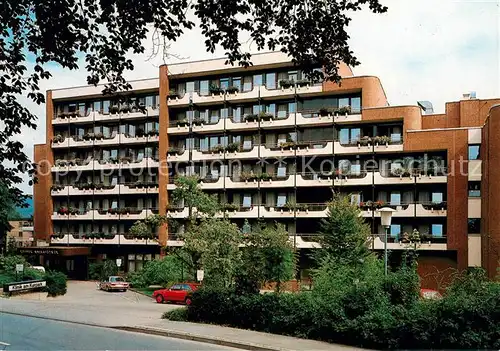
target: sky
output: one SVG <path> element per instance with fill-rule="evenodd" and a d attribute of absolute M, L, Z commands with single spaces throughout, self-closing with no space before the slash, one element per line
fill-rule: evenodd
<path fill-rule="evenodd" d="M 374 14 L 367 10 L 354 13 L 348 31 L 350 35 L 350 45 L 361 64 L 353 69 L 355 75 L 374 75 L 380 78 L 391 105 L 413 105 L 420 100 L 432 101 L 436 113 L 443 113 L 446 102 L 460 100 L 463 93 L 475 91 L 480 99 L 500 97 L 500 0 L 380 0 L 389 8 L 386 14 Z M 184 34 L 177 42 L 172 43 L 170 51 L 188 61 L 224 57 L 224 52 L 219 50 L 212 54 L 206 52 L 201 32 L 196 29 Z M 51 67 L 52 79 L 40 83 L 41 91 L 86 84 L 86 72 L 82 65 L 82 69 L 75 71 L 62 70 L 57 66 Z M 137 69 L 127 74 L 127 79 L 158 77 L 158 67 L 162 62 L 160 58 L 148 60 L 152 50 L 152 41 L 150 37 L 145 43 L 147 49 L 144 55 L 130 55 Z M 45 142 L 45 106 L 25 103 L 39 117 L 37 130 L 25 130 L 19 138 L 25 145 L 25 152 L 32 157 L 33 153 L 33 144 Z M 26 182 L 20 187 L 31 195 L 32 190 Z"/>

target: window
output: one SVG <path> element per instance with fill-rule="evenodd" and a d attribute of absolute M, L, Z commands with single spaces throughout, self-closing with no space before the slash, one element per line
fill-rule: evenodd
<path fill-rule="evenodd" d="M 232 118 L 234 122 L 239 122 L 241 121 L 242 111 L 242 107 L 237 107 L 232 110 Z"/>
<path fill-rule="evenodd" d="M 220 88 L 224 89 L 225 91 L 229 86 L 229 78 L 221 78 L 220 81 Z"/>
<path fill-rule="evenodd" d="M 276 114 L 276 105 L 273 103 L 272 103 L 266 106 L 266 112 L 272 114 L 274 117 Z"/>
<path fill-rule="evenodd" d="M 443 201 L 443 193 L 439 193 L 433 192 L 431 196 L 431 199 L 432 203 L 442 203 Z"/>
<path fill-rule="evenodd" d="M 340 144 L 349 144 L 349 129 L 344 128 L 340 130 L 339 134 L 339 138 Z"/>
<path fill-rule="evenodd" d="M 391 192 L 390 197 L 390 204 L 393 205 L 401 205 L 401 193 L 399 192 Z"/>
<path fill-rule="evenodd" d="M 292 102 L 288 103 L 288 112 L 291 113 L 295 113 L 296 111 L 296 104 L 295 102 Z"/>
<path fill-rule="evenodd" d="M 170 289 L 171 290 L 182 290 L 182 285 L 178 284 L 173 285 Z"/>
<path fill-rule="evenodd" d="M 267 73 L 266 76 L 266 88 L 270 90 L 272 89 L 276 89 L 276 73 Z"/>
<path fill-rule="evenodd" d="M 357 193 L 359 194 L 351 194 L 351 204 L 356 205 L 358 205 L 359 206 L 361 202 L 361 194 Z"/>
<path fill-rule="evenodd" d="M 289 71 L 288 74 L 288 80 L 294 81 L 298 81 L 298 71 Z"/>
<path fill-rule="evenodd" d="M 277 177 L 286 177 L 286 165 L 279 165 L 277 169 Z"/>
<path fill-rule="evenodd" d="M 187 93 L 191 93 L 195 91 L 195 82 L 193 81 L 189 82 L 186 82 L 186 91 Z"/>
<path fill-rule="evenodd" d="M 359 97 L 354 97 L 356 98 L 351 98 L 351 109 L 352 113 L 356 114 L 361 112 L 361 98 Z"/>
<path fill-rule="evenodd" d="M 252 112 L 254 114 L 258 114 L 263 111 L 264 107 L 264 105 L 253 105 Z"/>
<path fill-rule="evenodd" d="M 349 103 L 349 98 L 340 98 L 338 103 L 339 107 L 342 107 L 349 106 L 350 102 Z"/>
<path fill-rule="evenodd" d="M 432 236 L 441 237 L 443 236 L 443 225 L 441 224 L 432 224 L 431 227 L 431 232 Z"/>
<path fill-rule="evenodd" d="M 101 102 L 99 101 L 95 101 L 93 104 L 93 111 L 98 112 L 101 110 Z"/>
<path fill-rule="evenodd" d="M 109 100 L 105 100 L 104 102 L 103 100 L 102 110 L 103 108 L 103 114 L 109 114 L 110 102 Z"/>
<path fill-rule="evenodd" d="M 238 78 L 232 78 L 232 85 L 233 87 L 237 87 L 240 92 L 241 90 L 241 77 L 236 77 Z"/>
<path fill-rule="evenodd" d="M 280 193 L 279 195 L 278 193 L 276 204 L 277 207 L 282 207 L 286 204 L 287 198 L 286 199 L 286 194 Z"/>
<path fill-rule="evenodd" d="M 391 224 L 389 232 L 391 237 L 396 237 L 400 235 L 401 233 L 401 225 L 399 224 Z"/>
<path fill-rule="evenodd" d="M 245 78 L 244 76 L 243 91 L 246 92 L 251 91 L 252 89 L 252 77 L 250 76 L 246 76 Z"/>
<path fill-rule="evenodd" d="M 262 74 L 258 74 L 253 76 L 253 86 L 261 86 L 263 82 L 263 78 Z"/>
<path fill-rule="evenodd" d="M 479 218 L 469 218 L 468 221 L 468 233 L 471 234 L 480 234 L 481 232 L 481 219 Z"/>
<path fill-rule="evenodd" d="M 287 105 L 283 104 L 279 104 L 278 107 L 277 118 L 279 119 L 283 118 L 283 119 L 287 117 Z"/>
<path fill-rule="evenodd" d="M 355 128 L 351 129 L 351 143 L 355 143 L 360 140 L 361 134 L 361 130 L 358 128 Z"/>
<path fill-rule="evenodd" d="M 200 95 L 209 95 L 209 81 L 207 80 L 204 80 L 200 81 Z"/>
<path fill-rule="evenodd" d="M 252 136 L 244 136 L 243 146 L 243 150 L 248 150 L 252 149 Z"/>
<path fill-rule="evenodd" d="M 359 164 L 354 164 L 352 165 L 351 166 L 350 173 L 354 175 L 361 175 L 361 165 Z"/>
<path fill-rule="evenodd" d="M 468 196 L 471 197 L 480 197 L 481 195 L 480 187 L 481 183 L 479 182 L 469 182 L 468 185 Z"/>
<path fill-rule="evenodd" d="M 250 194 L 244 194 L 243 199 L 242 207 L 251 207 L 252 199 Z"/>
<path fill-rule="evenodd" d="M 468 150 L 468 159 L 471 160 L 478 160 L 480 157 L 480 145 L 469 145 Z"/>

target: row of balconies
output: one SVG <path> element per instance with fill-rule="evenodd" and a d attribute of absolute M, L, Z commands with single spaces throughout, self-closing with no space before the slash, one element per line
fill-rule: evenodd
<path fill-rule="evenodd" d="M 159 245 L 157 239 L 135 238 L 133 236 L 125 234 L 103 234 L 105 233 L 96 234 L 64 233 L 64 234 L 51 235 L 51 244 L 65 244 L 69 245 L 73 244 L 104 245 L 150 245 L 155 246 Z"/>
<path fill-rule="evenodd" d="M 401 143 L 395 144 L 379 145 L 374 147 L 357 145 L 359 146 L 344 145 L 337 141 L 303 141 L 299 142 L 286 142 L 274 145 L 254 145 L 244 150 L 240 146 L 236 145 L 237 150 L 225 148 L 221 146 L 214 147 L 208 150 L 203 150 L 194 149 L 190 151 L 185 149 L 172 147 L 168 150 L 167 157 L 167 161 L 172 162 L 180 162 L 208 160 L 235 159 L 251 159 L 273 157 L 283 158 L 284 157 L 333 155 L 334 151 L 336 155 L 361 154 L 402 152 L 404 147 Z"/>
<path fill-rule="evenodd" d="M 97 184 L 67 185 L 53 185 L 51 188 L 51 196 L 91 195 L 107 195 L 130 194 L 158 194 L 158 185 L 154 183 L 145 183 L 137 182 L 135 183 L 123 184 L 109 185 Z"/>
<path fill-rule="evenodd" d="M 83 171 L 90 170 L 106 170 L 121 169 L 144 168 L 156 168 L 160 165 L 157 159 L 146 157 L 139 160 L 134 160 L 129 157 L 120 157 L 119 159 L 99 160 L 94 160 L 91 158 L 84 160 L 77 159 L 71 160 L 56 160 L 56 164 L 51 169 L 52 172 Z"/>
<path fill-rule="evenodd" d="M 135 238 L 126 234 L 117 234 L 89 235 L 74 233 L 66 233 L 51 236 L 51 244 L 58 245 L 86 244 L 89 245 L 148 245 L 155 246 L 160 245 L 156 239 Z M 408 241 L 403 238 L 390 236 L 388 239 L 388 250 L 405 250 L 409 248 L 415 248 L 421 250 L 447 250 L 447 241 L 446 236 L 428 236 L 422 237 L 418 243 L 413 243 Z M 289 235 L 289 240 L 297 248 L 320 248 L 321 246 L 318 242 L 318 234 L 297 233 Z M 371 247 L 376 250 L 382 250 L 384 247 L 384 233 L 377 235 L 373 235 L 372 240 Z M 168 236 L 167 246 L 183 246 L 184 244 L 180 234 L 170 233 Z"/>
<path fill-rule="evenodd" d="M 300 203 L 298 204 L 286 204 L 282 206 L 252 205 L 248 206 L 244 206 L 236 204 L 226 204 L 223 212 L 216 214 L 216 217 L 239 218 L 270 218 L 274 219 L 285 218 L 322 218 L 327 217 L 327 204 L 314 204 Z M 395 205 L 385 204 L 397 211 L 393 213 L 393 217 L 446 217 L 447 214 L 446 203 L 438 203 L 440 204 L 428 203 L 424 204 L 420 203 L 414 203 L 410 204 Z M 180 219 L 187 218 L 190 210 L 186 207 L 169 206 L 167 209 L 167 215 L 172 218 Z M 380 217 L 380 214 L 374 206 L 370 209 L 362 209 L 361 214 L 364 218 Z M 192 211 L 196 212 L 196 208 Z"/>
<path fill-rule="evenodd" d="M 255 118 L 250 119 L 243 116 L 240 122 L 235 121 L 231 118 L 220 118 L 216 123 L 210 123 L 202 121 L 194 121 L 191 126 L 192 132 L 199 133 L 205 133 L 218 132 L 226 130 L 235 131 L 254 130 L 259 128 L 270 129 L 289 127 L 296 125 L 304 126 L 308 125 L 321 126 L 330 125 L 333 123 L 349 123 L 361 121 L 361 114 L 345 114 L 341 115 L 329 114 L 322 115 L 318 113 L 311 117 L 304 117 L 303 113 L 298 112 L 296 113 L 289 113 L 286 117 L 282 118 L 267 114 L 259 115 Z M 168 134 L 187 134 L 191 130 L 187 120 L 171 121 L 167 130 Z"/>
<path fill-rule="evenodd" d="M 388 242 L 387 246 L 389 250 L 405 250 L 409 249 L 426 250 L 434 250 L 443 251 L 447 250 L 447 240 L 446 236 L 438 236 L 426 235 L 421 238 L 419 242 L 410 242 L 401 235 L 396 237 L 392 236 L 388 237 Z M 289 234 L 289 239 L 296 249 L 309 249 L 320 248 L 318 233 L 297 233 L 295 234 Z M 371 239 L 370 248 L 377 250 L 384 250 L 384 234 L 374 234 Z M 184 245 L 181 234 L 169 233 L 167 244 L 167 246 L 177 246 L 179 247 Z"/>
<path fill-rule="evenodd" d="M 167 103 L 169 107 L 175 107 L 188 106 L 192 104 L 200 105 L 219 104 L 225 101 L 230 102 L 255 101 L 259 99 L 276 98 L 292 98 L 296 95 L 308 95 L 317 94 L 322 92 L 322 85 L 313 85 L 307 84 L 303 86 L 291 86 L 286 88 L 282 87 L 281 89 L 269 89 L 265 86 L 253 86 L 253 90 L 240 92 L 236 91 L 229 92 L 220 91 L 216 93 L 211 93 L 207 95 L 202 95 L 197 92 L 179 94 L 175 93 L 169 95 L 167 99 Z"/>
<path fill-rule="evenodd" d="M 398 184 L 404 184 L 409 185 L 414 184 L 447 183 L 447 175 L 422 175 L 415 177 L 389 176 L 384 176 L 377 170 L 372 172 L 361 172 L 358 174 L 336 175 L 327 175 L 307 173 L 294 175 L 289 175 L 284 177 L 270 176 L 272 175 L 250 177 L 239 175 L 231 177 L 223 177 L 204 179 L 200 181 L 201 188 L 205 190 L 214 189 L 233 189 L 248 189 L 269 188 L 292 187 L 337 186 L 352 186 Z M 175 189 L 175 178 L 169 178 L 168 190 Z"/>
<path fill-rule="evenodd" d="M 136 119 L 140 119 L 146 117 L 150 117 L 159 116 L 159 109 L 154 109 L 151 107 L 146 107 L 143 111 L 139 110 L 135 110 L 124 112 L 123 111 L 114 113 L 102 114 L 98 111 L 90 111 L 86 116 L 81 116 L 78 111 L 70 114 L 62 114 L 56 115 L 52 122 L 53 125 L 59 124 L 78 123 L 78 124 L 89 123 L 105 121 L 115 121 L 121 119 L 125 119 L 129 120 Z"/>
<path fill-rule="evenodd" d="M 85 210 L 62 206 L 52 214 L 52 220 L 138 220 L 146 218 L 148 216 L 159 213 L 156 209 L 140 209 L 128 207 L 120 208 L 99 209 Z"/>
<path fill-rule="evenodd" d="M 148 142 L 159 142 L 159 135 L 152 135 L 137 137 L 130 137 L 122 133 L 118 133 L 112 137 L 106 138 L 103 136 L 92 136 L 79 138 L 71 137 L 62 137 L 54 138 L 52 145 L 52 148 L 84 147 L 99 146 L 111 146 L 121 144 L 140 144 Z"/>

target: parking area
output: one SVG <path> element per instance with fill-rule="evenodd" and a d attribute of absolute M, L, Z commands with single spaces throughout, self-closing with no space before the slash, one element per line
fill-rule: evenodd
<path fill-rule="evenodd" d="M 68 281 L 68 290 L 66 295 L 53 298 L 45 298 L 46 293 L 42 294 L 33 294 L 19 295 L 11 298 L 10 301 L 18 300 L 22 300 L 27 303 L 38 308 L 48 308 L 62 312 L 67 311 L 79 315 L 79 320 L 92 320 L 97 316 L 104 320 L 109 319 L 112 324 L 111 318 L 116 319 L 117 315 L 126 320 L 146 323 L 152 320 L 158 320 L 165 311 L 181 307 L 181 305 L 165 304 L 158 304 L 151 298 L 130 290 L 123 292 L 107 292 L 98 289 L 96 282 L 84 281 Z"/>

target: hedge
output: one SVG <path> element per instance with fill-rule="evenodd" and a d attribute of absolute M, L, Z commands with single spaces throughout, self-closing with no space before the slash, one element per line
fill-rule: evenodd
<path fill-rule="evenodd" d="M 187 309 L 187 320 L 197 322 L 211 323 L 272 333 L 321 340 L 330 342 L 369 348 L 386 348 L 425 349 L 432 348 L 447 349 L 451 348 L 474 349 L 481 348 L 500 349 L 500 289 L 498 284 L 491 283 L 473 293 L 452 293 L 439 301 L 420 301 L 407 305 L 391 303 L 391 293 L 381 292 L 376 289 L 355 289 L 338 301 L 329 301 L 309 292 L 294 294 L 266 294 L 236 295 L 232 290 L 212 291 L 202 288 L 194 293 L 192 303 Z"/>
<path fill-rule="evenodd" d="M 54 297 L 60 295 L 65 295 L 67 291 L 67 278 L 65 274 L 60 272 L 54 271 L 47 271 L 45 275 L 46 285 L 46 289 L 45 289 L 48 293 L 48 295 Z"/>

